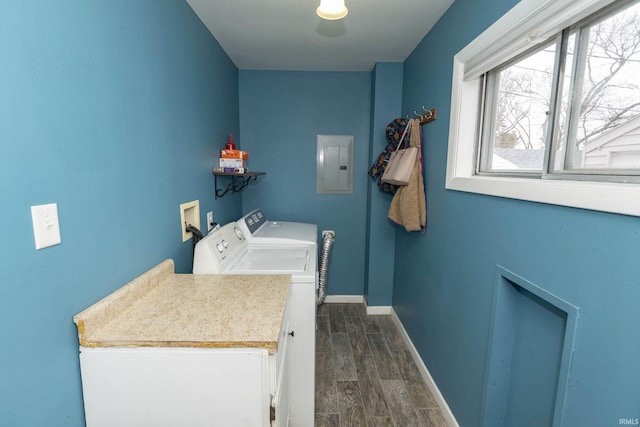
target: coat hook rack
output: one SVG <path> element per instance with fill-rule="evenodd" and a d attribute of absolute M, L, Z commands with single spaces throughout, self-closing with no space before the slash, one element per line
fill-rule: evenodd
<path fill-rule="evenodd" d="M 422 107 L 423 112 L 422 114 L 418 114 L 418 113 L 414 111 L 414 115 L 415 114 L 417 119 L 419 120 L 421 125 L 424 125 L 431 122 L 436 120 L 437 110 L 436 108 L 430 109 L 432 110 L 427 110 L 423 105 Z"/>
<path fill-rule="evenodd" d="M 415 120 L 418 119 L 421 125 L 424 125 L 431 122 L 436 120 L 437 112 L 436 108 L 429 110 L 422 106 L 423 113 L 418 113 L 415 109 L 413 112 Z M 410 119 L 409 114 L 405 118 Z"/>

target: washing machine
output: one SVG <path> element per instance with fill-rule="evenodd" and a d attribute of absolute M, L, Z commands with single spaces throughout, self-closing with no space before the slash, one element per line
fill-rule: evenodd
<path fill-rule="evenodd" d="M 292 280 L 289 297 L 292 301 L 291 324 L 295 334 L 290 341 L 290 375 L 291 383 L 290 420 L 292 426 L 314 426 L 315 360 L 315 330 L 317 271 L 317 245 L 315 241 L 311 242 L 299 239 L 254 240 L 250 242 L 238 223 L 232 221 L 214 232 L 210 233 L 197 243 L 194 252 L 193 274 L 291 274 Z"/>
<path fill-rule="evenodd" d="M 244 234 L 249 243 L 276 244 L 289 244 L 294 243 L 313 244 L 317 244 L 318 238 L 318 228 L 316 224 L 294 222 L 278 221 L 270 221 L 261 209 L 257 209 L 236 220 L 238 226 Z"/>

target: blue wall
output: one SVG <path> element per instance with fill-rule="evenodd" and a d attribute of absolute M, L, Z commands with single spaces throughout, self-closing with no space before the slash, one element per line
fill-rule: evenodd
<path fill-rule="evenodd" d="M 4 1 L 0 7 L 0 181 L 2 188 L 0 205 L 3 233 L 0 249 L 0 379 L 0 424 L 6 426 L 84 426 L 76 330 L 72 316 L 166 258 L 174 258 L 179 272 L 191 271 L 191 243 L 181 243 L 179 204 L 199 198 L 204 225 L 204 213 L 212 209 L 220 223 L 239 217 L 242 198 L 236 196 L 214 201 L 211 169 L 228 132 L 239 132 L 237 69 L 183 0 L 91 1 L 72 0 L 54 1 Z M 58 203 L 62 244 L 35 251 L 29 206 Z"/>
<path fill-rule="evenodd" d="M 240 121 L 241 135 L 238 146 L 249 151 L 248 168 L 268 173 L 242 193 L 244 213 L 261 207 L 271 219 L 316 223 L 320 230 L 335 230 L 337 235 L 331 256 L 328 289 L 330 295 L 362 295 L 364 290 L 364 259 L 365 255 L 367 175 L 369 154 L 369 132 L 371 77 L 369 72 L 340 73 L 334 72 L 241 71 L 239 75 L 240 93 Z M 353 135 L 355 148 L 353 184 L 353 194 L 316 194 L 316 146 L 318 134 Z"/>
<path fill-rule="evenodd" d="M 393 195 L 379 191 L 377 181 L 369 180 L 368 191 L 366 256 L 365 261 L 365 295 L 368 306 L 390 306 L 392 302 L 395 246 L 395 224 L 390 221 L 387 216 L 390 203 Z M 372 80 L 371 141 L 369 150 L 369 165 L 373 164 L 388 143 L 385 133 L 387 124 L 396 118 L 401 116 L 403 63 L 377 63 L 373 71 Z"/>
<path fill-rule="evenodd" d="M 409 113 L 422 105 L 438 108 L 438 120 L 423 127 L 425 153 L 428 226 L 426 236 L 398 231 L 396 238 L 394 307 L 460 424 L 466 427 L 481 426 L 482 403 L 491 318 L 491 304 L 497 264 L 579 308 L 579 315 L 565 416 L 565 426 L 611 426 L 619 424 L 619 418 L 640 418 L 638 383 L 640 376 L 640 341 L 638 337 L 640 289 L 640 218 L 589 211 L 445 190 L 445 180 L 453 56 L 517 2 L 510 0 L 487 1 L 458 0 L 404 63 L 403 113 Z M 537 376 L 550 374 L 515 365 L 518 371 L 513 374 L 525 385 Z M 534 393 L 529 399 L 539 399 Z"/>

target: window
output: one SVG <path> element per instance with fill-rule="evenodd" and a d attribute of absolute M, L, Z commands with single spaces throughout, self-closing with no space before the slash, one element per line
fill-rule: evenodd
<path fill-rule="evenodd" d="M 521 172 L 538 176 L 544 174 L 563 174 L 562 178 L 580 179 L 588 174 L 590 179 L 599 179 L 605 175 L 615 176 L 620 181 L 628 181 L 640 173 L 640 3 L 620 5 L 616 3 L 605 11 L 597 13 L 575 27 L 566 28 L 555 36 L 553 41 L 542 43 L 516 59 L 487 72 L 484 76 L 484 103 L 479 172 Z"/>
<path fill-rule="evenodd" d="M 484 74 L 485 84 L 483 119 L 484 126 L 481 136 L 481 154 L 479 171 L 484 172 L 520 172 L 540 174 L 543 168 L 549 116 L 555 53 L 555 44 L 548 44 L 527 53 L 524 57 Z"/>
<path fill-rule="evenodd" d="M 640 216 L 640 0 L 559 0 L 535 1 L 522 0 L 519 4 L 458 54 L 454 60 L 452 107 L 447 175 L 447 188 L 452 189 Z"/>

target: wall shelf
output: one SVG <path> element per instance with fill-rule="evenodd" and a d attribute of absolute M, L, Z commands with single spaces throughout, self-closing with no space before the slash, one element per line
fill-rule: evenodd
<path fill-rule="evenodd" d="M 251 181 L 256 181 L 258 176 L 266 174 L 265 172 L 250 172 L 242 173 L 220 172 L 214 171 L 215 187 L 215 198 L 221 198 L 231 191 L 231 192 L 236 193 L 241 191 L 247 187 Z M 218 177 L 220 176 L 231 177 L 231 182 L 223 189 L 218 187 Z"/>

